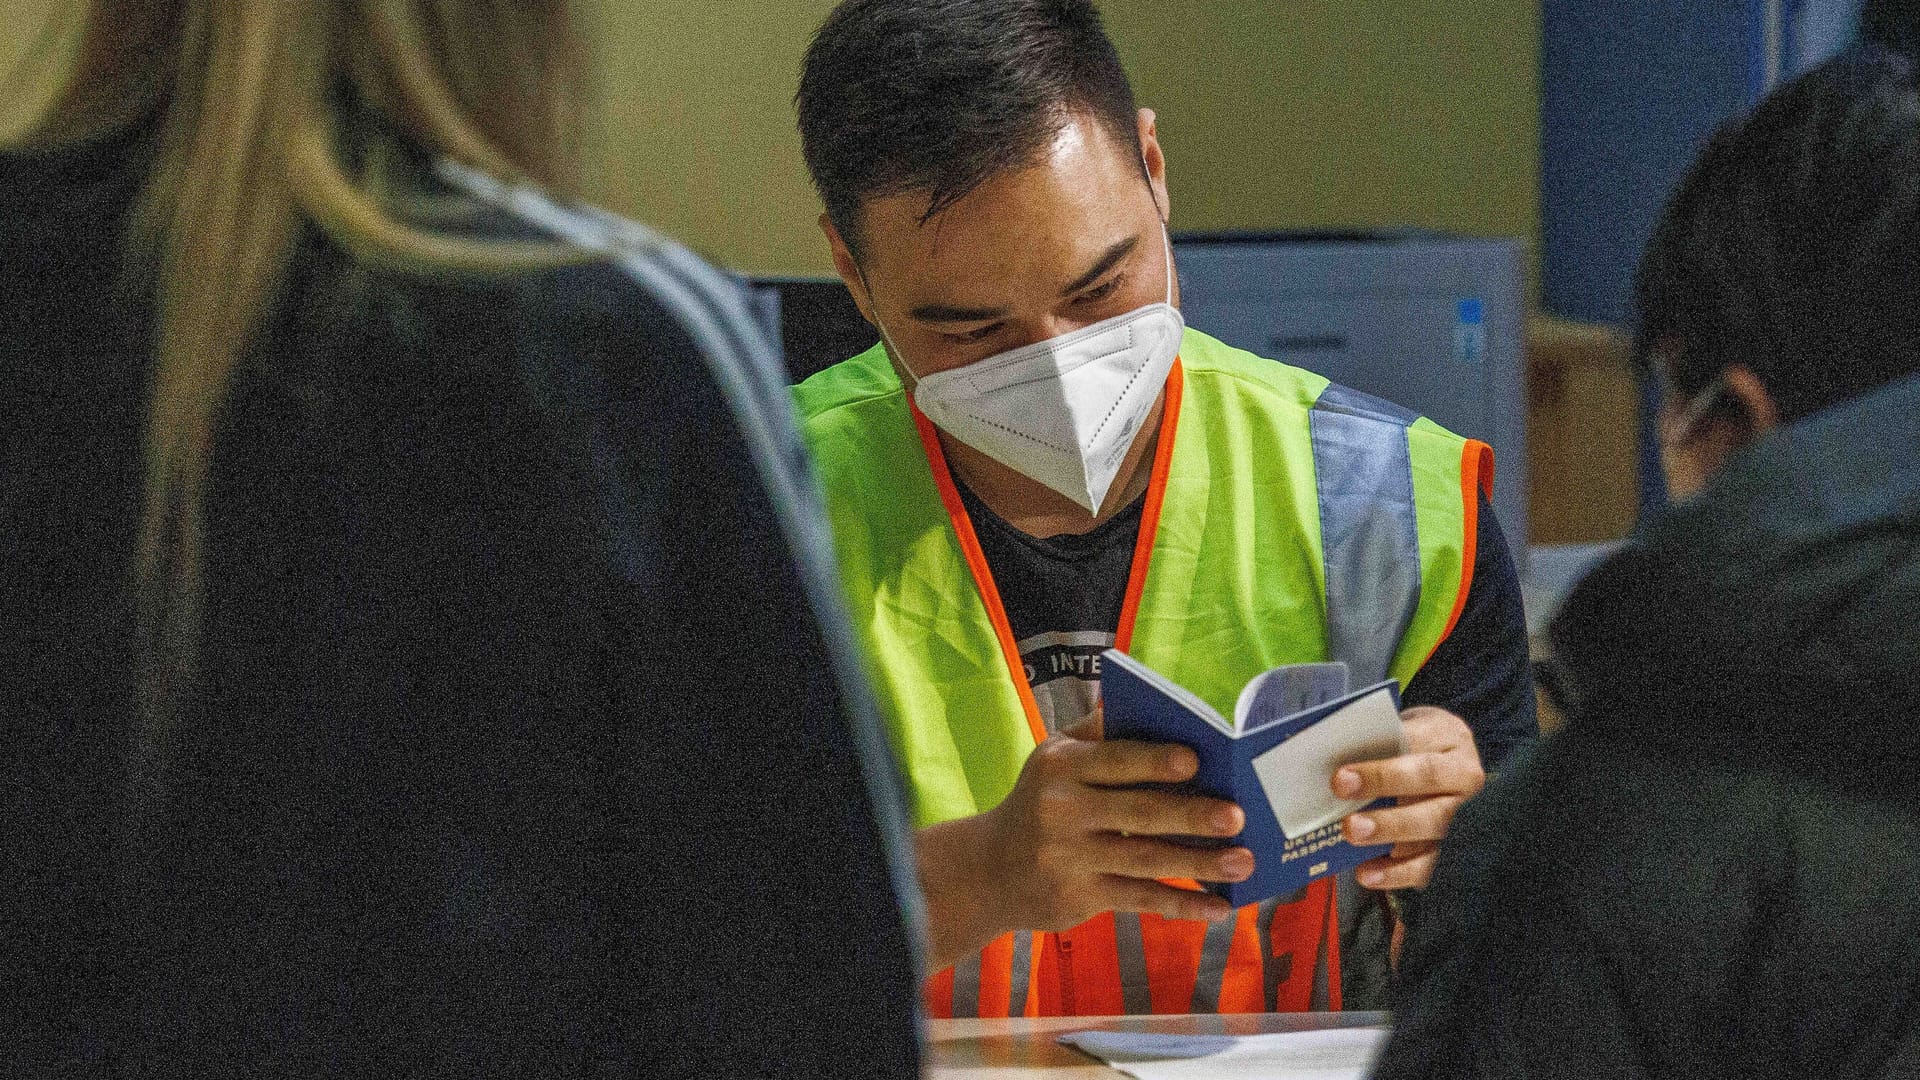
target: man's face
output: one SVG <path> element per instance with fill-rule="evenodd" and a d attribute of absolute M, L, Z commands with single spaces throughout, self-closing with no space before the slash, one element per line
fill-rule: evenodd
<path fill-rule="evenodd" d="M 1142 110 L 1140 122 L 1145 162 L 1094 118 L 1079 118 L 1060 131 L 1041 162 L 997 175 L 928 222 L 920 223 L 928 201 L 922 192 L 868 200 L 861 219 L 864 262 L 857 271 L 842 241 L 831 232 L 837 264 L 867 318 L 884 327 L 909 387 L 919 378 L 1051 338 L 1168 298 L 1168 260 L 1160 208 L 1166 205 L 1163 167 L 1150 112 Z"/>

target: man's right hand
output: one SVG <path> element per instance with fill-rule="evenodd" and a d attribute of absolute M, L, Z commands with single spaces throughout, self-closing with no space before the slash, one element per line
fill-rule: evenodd
<path fill-rule="evenodd" d="M 1191 750 L 1175 745 L 1084 739 L 1066 735 L 1046 740 L 1028 759 L 1011 794 L 993 811 L 920 830 L 918 864 L 928 907 L 929 967 L 938 970 L 1011 929 L 1056 930 L 1072 927 L 1106 910 L 1148 912 L 1176 919 L 1219 919 L 1231 916 L 1231 906 L 1212 894 L 1171 887 L 1158 879 L 1244 880 L 1253 873 L 1253 854 L 1244 847 L 1198 848 L 1171 842 L 1165 836 L 1233 837 L 1244 827 L 1244 814 L 1232 802 L 1131 786 L 1181 783 L 1194 777 L 1199 763 Z"/>

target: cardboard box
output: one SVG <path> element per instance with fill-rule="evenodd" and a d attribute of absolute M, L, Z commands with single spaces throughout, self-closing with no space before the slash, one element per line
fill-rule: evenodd
<path fill-rule="evenodd" d="M 1526 344 L 1530 543 L 1597 543 L 1626 537 L 1636 518 L 1638 506 L 1637 386 L 1629 364 L 1630 341 L 1618 328 L 1537 315 L 1528 318 Z"/>

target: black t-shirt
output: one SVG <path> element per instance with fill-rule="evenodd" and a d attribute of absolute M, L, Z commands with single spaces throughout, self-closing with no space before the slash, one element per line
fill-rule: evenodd
<path fill-rule="evenodd" d="M 1092 715 L 1097 698 L 1100 653 L 1114 645 L 1143 514 L 1145 495 L 1088 533 L 1039 538 L 1019 530 L 993 512 L 956 476 L 955 481 L 986 557 L 1039 708 L 1049 732 L 1066 730 Z"/>
<path fill-rule="evenodd" d="M 1089 533 L 1041 538 L 1028 535 L 998 516 L 956 478 L 956 483 L 985 554 L 1043 719 L 1051 733 L 1070 728 L 1092 714 L 1097 695 L 1100 653 L 1115 642 L 1145 502 L 1144 496 Z M 1513 560 L 1495 515 L 1483 497 L 1480 508 L 1474 574 L 1460 622 L 1403 690 L 1403 704 L 1441 707 L 1462 717 L 1473 731 L 1485 766 L 1494 770 L 1513 748 L 1537 736 L 1538 726 L 1521 590 Z"/>

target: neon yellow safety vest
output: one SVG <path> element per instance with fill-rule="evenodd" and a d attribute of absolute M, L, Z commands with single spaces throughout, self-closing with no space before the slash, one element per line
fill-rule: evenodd
<path fill-rule="evenodd" d="M 1320 376 L 1236 350 L 1190 328 L 1167 388 L 1162 434 L 1119 645 L 1227 714 L 1250 678 L 1281 664 L 1339 659 L 1350 665 L 1356 685 L 1392 676 L 1406 684 L 1453 627 L 1470 584 L 1479 497 L 1492 488 L 1491 450 L 1387 403 L 1337 386 Z M 930 427 L 914 410 L 881 346 L 810 377 L 795 390 L 801 425 L 823 488 L 847 597 L 921 827 L 984 812 L 1007 796 L 1041 733 L 1003 612 Z M 1126 1012 L 1258 1011 L 1340 1007 L 1337 920 L 1332 883 L 1323 881 L 1302 894 L 1247 907 L 1236 919 L 1213 925 L 1109 913 L 1064 933 L 1012 933 L 928 982 L 928 1008 L 935 1015 L 1092 1015 Z"/>

